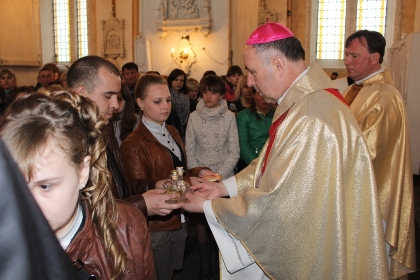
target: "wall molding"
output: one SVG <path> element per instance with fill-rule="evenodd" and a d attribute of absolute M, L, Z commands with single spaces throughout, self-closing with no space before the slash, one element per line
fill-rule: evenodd
<path fill-rule="evenodd" d="M 41 34 L 40 13 L 40 6 L 39 1 L 26 0 L 22 0 L 22 5 L 19 5 L 19 10 L 6 8 L 2 10 L 2 19 L 0 22 L 0 30 L 2 30 L 2 37 L 8 40 L 0 40 L 0 66 L 42 66 Z M 2 0 L 2 7 L 13 7 L 17 5 L 14 0 Z"/>

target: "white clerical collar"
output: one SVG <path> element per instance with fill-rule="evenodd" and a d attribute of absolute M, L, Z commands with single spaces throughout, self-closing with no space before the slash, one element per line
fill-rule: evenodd
<path fill-rule="evenodd" d="M 375 72 L 360 80 L 354 82 L 358 85 L 364 81 L 380 73 L 384 72 L 385 69 L 382 68 L 380 69 L 379 70 Z"/>
<path fill-rule="evenodd" d="M 142 121 L 144 124 L 149 130 L 150 131 L 159 134 L 165 134 L 167 131 L 166 126 L 164 121 L 162 125 L 160 125 L 158 124 L 148 120 L 143 116 L 142 119 Z"/>
<path fill-rule="evenodd" d="M 281 102 L 284 98 L 292 86 L 307 73 L 310 67 L 309 67 L 301 73 L 293 82 L 291 85 L 282 96 L 278 99 L 277 103 L 279 106 Z"/>

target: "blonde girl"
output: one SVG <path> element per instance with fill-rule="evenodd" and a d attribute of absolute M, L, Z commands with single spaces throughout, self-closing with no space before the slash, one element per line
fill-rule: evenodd
<path fill-rule="evenodd" d="M 150 238 L 144 216 L 134 206 L 115 202 L 108 184 L 110 177 L 106 164 L 105 141 L 99 129 L 104 124 L 97 118 L 98 110 L 92 101 L 68 92 L 62 91 L 53 93 L 49 96 L 37 93 L 20 98 L 10 105 L 1 128 L 0 134 L 27 181 L 30 190 L 59 241 L 76 268 L 95 276 L 99 279 L 155 279 L 154 262 L 152 256 Z"/>

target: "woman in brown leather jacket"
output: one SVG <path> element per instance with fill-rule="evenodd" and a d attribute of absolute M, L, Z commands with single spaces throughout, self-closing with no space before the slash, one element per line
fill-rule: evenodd
<path fill-rule="evenodd" d="M 110 175 L 106 167 L 105 141 L 99 129 L 103 122 L 97 120 L 97 109 L 93 102 L 80 96 L 63 91 L 53 93 L 49 96 L 42 94 L 34 94 L 23 97 L 11 104 L 0 131 L 0 135 L 8 147 L 27 181 L 31 192 L 59 241 L 76 268 L 100 279 L 156 279 L 150 236 L 145 218 L 139 210 L 131 205 L 114 201 L 108 184 Z"/>
<path fill-rule="evenodd" d="M 150 180 L 149 186 L 154 185 L 158 188 L 163 188 L 162 182 L 169 177 L 170 171 L 179 166 L 187 167 L 185 148 L 179 133 L 174 127 L 165 124 L 171 110 L 171 95 L 168 89 L 167 83 L 162 77 L 154 75 L 147 75 L 139 80 L 135 92 L 136 100 L 142 113 L 142 117 L 137 127 L 121 144 L 121 157 L 128 176 L 134 181 L 140 179 Z M 180 210 L 175 210 L 170 215 L 149 217 L 149 221 L 158 279 L 171 279 L 173 271 L 182 268 L 186 234 L 181 221 Z M 187 171 L 187 175 L 192 176 L 206 175 L 213 172 L 202 167 L 198 167 Z M 146 190 L 132 186 L 129 191 L 131 195 L 142 193 Z M 183 178 L 188 182 L 190 177 L 186 176 Z"/>

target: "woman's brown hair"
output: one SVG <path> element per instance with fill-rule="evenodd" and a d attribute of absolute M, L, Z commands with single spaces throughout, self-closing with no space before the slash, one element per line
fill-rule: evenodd
<path fill-rule="evenodd" d="M 137 122 L 137 118 L 134 109 L 134 102 L 130 91 L 127 85 L 123 84 L 121 84 L 121 95 L 124 100 L 125 100 L 126 104 L 123 112 L 117 115 L 114 114 L 113 119 L 115 121 L 122 120 L 119 124 L 120 128 L 120 137 L 119 137 L 121 141 L 124 141 L 127 136 L 133 131 Z"/>

